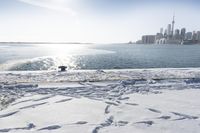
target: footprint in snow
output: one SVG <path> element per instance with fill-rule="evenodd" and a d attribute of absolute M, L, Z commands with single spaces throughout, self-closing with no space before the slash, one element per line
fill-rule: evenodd
<path fill-rule="evenodd" d="M 125 104 L 133 106 L 138 106 L 140 104 L 132 103 L 125 103 Z"/>
<path fill-rule="evenodd" d="M 152 121 L 142 121 L 134 123 L 137 124 L 144 124 L 148 126 L 151 126 L 155 123 Z"/>
<path fill-rule="evenodd" d="M 25 106 L 18 109 L 21 109 L 22 111 L 22 109 L 35 108 L 35 107 L 43 105 L 48 103 L 49 102 L 45 102 L 43 103 L 35 104 L 27 106 Z"/>
<path fill-rule="evenodd" d="M 109 110 L 111 106 L 112 105 L 107 105 L 105 109 L 105 114 L 109 114 L 110 112 L 110 110 Z"/>
<path fill-rule="evenodd" d="M 167 120 L 171 118 L 171 116 L 160 116 L 162 117 L 158 117 L 158 119 L 162 119 Z"/>
<path fill-rule="evenodd" d="M 56 130 L 62 127 L 58 125 L 53 125 L 51 126 L 46 127 L 39 129 L 38 130 L 38 131 L 47 130 Z"/>
<path fill-rule="evenodd" d="M 45 96 L 47 97 L 43 97 L 38 99 L 32 100 L 35 101 L 40 101 L 48 99 L 54 96 Z"/>
<path fill-rule="evenodd" d="M 98 126 L 93 129 L 92 133 L 98 133 L 100 129 L 107 127 L 113 124 L 114 120 L 114 118 L 115 117 L 111 116 L 103 123 L 102 123 Z"/>
<path fill-rule="evenodd" d="M 0 118 L 8 117 L 13 115 L 19 112 L 20 111 L 14 111 L 16 112 L 11 112 L 6 114 L 0 115 Z"/>
<path fill-rule="evenodd" d="M 21 101 L 11 104 L 11 106 L 17 105 L 23 103 L 31 101 L 33 101 L 33 99 L 28 99 L 30 100 L 25 100 Z"/>
<path fill-rule="evenodd" d="M 56 103 L 61 103 L 66 102 L 72 100 L 72 98 L 67 98 L 69 99 L 65 99 L 58 101 L 54 102 Z"/>
<path fill-rule="evenodd" d="M 4 129 L 0 129 L 0 132 L 9 132 L 15 130 L 30 130 L 36 127 L 33 123 L 31 123 L 27 125 L 27 127 L 11 128 Z"/>
<path fill-rule="evenodd" d="M 130 122 L 126 121 L 118 121 L 116 124 L 116 126 L 125 126 Z"/>
<path fill-rule="evenodd" d="M 161 111 L 154 109 L 150 108 L 146 108 L 150 111 L 156 113 L 161 113 Z"/>
<path fill-rule="evenodd" d="M 75 123 L 75 124 L 79 125 L 83 125 L 89 123 L 86 121 L 80 121 Z"/>
<path fill-rule="evenodd" d="M 120 97 L 117 99 L 122 100 L 127 100 L 131 98 L 127 97 Z"/>
<path fill-rule="evenodd" d="M 177 120 L 190 119 L 198 119 L 199 117 L 185 114 L 175 112 L 171 112 L 171 113 L 180 117 L 182 117 L 174 120 Z"/>
<path fill-rule="evenodd" d="M 180 117 L 182 118 L 173 119 L 173 121 L 178 121 L 187 119 L 184 117 Z"/>
<path fill-rule="evenodd" d="M 118 104 L 114 102 L 104 102 L 107 104 L 111 105 L 118 106 Z"/>

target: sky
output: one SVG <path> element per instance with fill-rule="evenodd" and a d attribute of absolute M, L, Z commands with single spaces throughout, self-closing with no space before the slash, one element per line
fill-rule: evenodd
<path fill-rule="evenodd" d="M 199 14 L 200 10 L 200 0 L 0 0 L 0 41 L 30 41 L 38 42 L 42 41 L 61 42 L 80 42 L 103 43 L 119 43 L 123 42 L 136 41 L 141 38 L 142 35 L 150 34 L 155 34 L 159 31 L 161 27 L 166 28 L 168 23 L 171 23 L 173 15 L 175 13 L 175 28 L 179 28 L 186 27 L 187 31 L 200 31 L 200 18 Z"/>

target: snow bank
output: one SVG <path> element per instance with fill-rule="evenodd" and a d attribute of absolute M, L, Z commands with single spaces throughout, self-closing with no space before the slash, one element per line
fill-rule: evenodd
<path fill-rule="evenodd" d="M 177 132 L 186 133 L 190 132 L 197 133 L 200 129 L 199 109 L 200 103 L 198 99 L 200 96 L 200 69 L 191 69 L 153 69 L 141 70 L 114 70 L 82 71 L 54 72 L 56 71 L 42 72 L 0 72 L 0 109 L 0 132 L 56 132 L 60 133 L 69 132 L 69 133 L 80 132 L 98 133 L 103 132 L 123 132 L 128 133 L 132 131 L 142 133 L 172 133 Z"/>
<path fill-rule="evenodd" d="M 173 69 L 145 69 L 115 70 L 73 70 L 66 72 L 58 73 L 60 72 L 54 71 L 36 71 L 32 72 L 27 71 L 21 72 L 17 71 L 0 72 L 0 81 L 3 82 L 15 83 L 15 82 L 19 83 L 20 82 L 24 83 L 27 82 L 35 82 L 33 83 L 40 82 L 38 83 L 45 82 L 64 82 L 71 81 L 69 82 L 89 81 L 93 82 L 98 81 L 110 81 L 134 79 L 156 79 L 154 80 L 164 79 L 191 78 L 195 78 L 200 77 L 200 70 L 199 68 L 195 68 L 191 69 L 190 68 L 186 69 L 175 69 L 171 68 Z"/>

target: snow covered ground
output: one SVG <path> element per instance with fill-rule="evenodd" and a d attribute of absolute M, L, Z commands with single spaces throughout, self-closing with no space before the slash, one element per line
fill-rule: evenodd
<path fill-rule="evenodd" d="M 79 71 L 57 72 L 53 71 L 47 72 L 0 72 L 0 132 L 22 133 L 35 132 L 44 133 L 48 132 L 63 133 L 102 133 L 106 132 L 111 133 L 172 133 L 199 133 L 200 129 L 200 113 L 199 109 L 200 105 L 199 96 L 200 98 L 200 69 L 189 68 L 187 69 L 161 69 L 115 70 Z"/>

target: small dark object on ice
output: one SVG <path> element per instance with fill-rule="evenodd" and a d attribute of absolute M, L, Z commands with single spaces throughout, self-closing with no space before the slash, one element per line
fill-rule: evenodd
<path fill-rule="evenodd" d="M 103 70 L 99 69 L 95 72 L 100 73 L 105 73 Z"/>
<path fill-rule="evenodd" d="M 57 67 L 59 68 L 61 72 L 67 71 L 66 70 L 67 66 L 61 66 Z"/>

